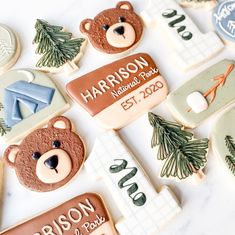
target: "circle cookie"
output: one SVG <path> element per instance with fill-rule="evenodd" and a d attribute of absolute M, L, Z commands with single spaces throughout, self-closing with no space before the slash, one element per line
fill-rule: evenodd
<path fill-rule="evenodd" d="M 231 42 L 235 43 L 235 0 L 227 0 L 229 1 L 224 1 L 218 4 L 213 13 L 212 18 L 213 24 L 216 30 L 222 38 L 230 42 Z"/>
<path fill-rule="evenodd" d="M 20 54 L 20 44 L 18 39 L 16 35 L 8 26 L 1 24 L 0 25 L 0 74 L 4 72 L 13 66 L 16 62 Z"/>

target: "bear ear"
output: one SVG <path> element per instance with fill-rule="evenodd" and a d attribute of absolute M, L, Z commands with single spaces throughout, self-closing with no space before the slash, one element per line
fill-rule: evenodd
<path fill-rule="evenodd" d="M 49 121 L 48 126 L 48 128 L 54 128 L 61 129 L 72 130 L 72 125 L 70 121 L 70 120 L 63 116 L 58 116 L 53 118 Z"/>
<path fill-rule="evenodd" d="M 20 149 L 18 145 L 10 145 L 5 151 L 3 157 L 4 160 L 9 166 L 14 168 L 15 166 L 15 161 L 17 154 L 18 153 Z"/>
<path fill-rule="evenodd" d="M 83 34 L 88 35 L 89 35 L 91 27 L 91 24 L 93 20 L 91 19 L 87 19 L 83 20 L 80 24 L 80 30 Z"/>
<path fill-rule="evenodd" d="M 133 7 L 131 3 L 127 1 L 120 1 L 122 2 L 118 2 L 116 6 L 117 9 L 123 9 L 131 11 L 134 11 Z"/>

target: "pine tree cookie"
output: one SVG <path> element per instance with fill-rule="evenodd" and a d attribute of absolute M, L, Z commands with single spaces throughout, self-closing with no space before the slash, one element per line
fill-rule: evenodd
<path fill-rule="evenodd" d="M 20 69 L 9 71 L 0 76 L 0 138 L 8 142 L 18 141 L 20 139 L 37 127 L 46 123 L 50 118 L 62 113 L 68 109 L 69 105 L 67 101 L 54 83 L 45 73 L 30 69 Z"/>
<path fill-rule="evenodd" d="M 165 161 L 161 171 L 160 176 L 166 178 L 173 178 L 177 180 L 182 180 L 187 178 L 193 175 L 197 176 L 197 178 L 202 179 L 204 175 L 202 170 L 205 166 L 207 162 L 206 157 L 208 153 L 208 149 L 209 141 L 207 138 L 203 139 L 196 139 L 192 133 L 185 130 L 183 126 L 176 123 L 167 121 L 160 117 L 150 112 L 148 116 L 150 125 L 153 129 L 153 133 L 151 141 L 151 147 L 157 149 L 157 159 L 160 160 Z"/>
<path fill-rule="evenodd" d="M 61 70 L 65 71 L 67 73 L 71 73 L 79 69 L 77 64 L 83 55 L 83 51 L 87 41 L 83 38 L 72 38 L 72 33 L 65 31 L 63 27 L 59 26 L 51 25 L 47 22 L 43 20 L 38 19 L 35 24 L 36 34 L 32 44 L 37 44 L 36 54 L 42 55 L 36 65 L 39 69 L 51 72 L 57 72 Z"/>
<path fill-rule="evenodd" d="M 211 135 L 212 147 L 215 154 L 217 156 L 221 159 L 221 163 L 225 166 L 232 175 L 235 176 L 235 130 L 233 126 L 235 122 L 235 110 L 233 107 L 232 109 L 223 114 L 215 124 Z"/>
<path fill-rule="evenodd" d="M 7 26 L 2 24 L 0 24 L 0 74 L 4 73 L 6 71 L 13 66 L 16 62 L 20 54 L 21 49 L 19 40 L 15 33 Z"/>
<path fill-rule="evenodd" d="M 217 0 L 180 0 L 180 5 L 184 7 L 191 7 L 196 8 L 205 7 L 210 9 L 216 6 Z"/>
<path fill-rule="evenodd" d="M 89 40 L 93 47 L 99 51 L 106 54 L 117 55 L 122 55 L 130 51 L 130 49 L 137 45 L 142 37 L 143 29 L 143 25 L 141 19 L 134 11 L 133 7 L 131 3 L 127 1 L 118 2 L 115 8 L 107 9 L 101 12 L 92 19 L 86 19 L 81 22 L 80 27 L 80 31 L 89 38 Z"/>

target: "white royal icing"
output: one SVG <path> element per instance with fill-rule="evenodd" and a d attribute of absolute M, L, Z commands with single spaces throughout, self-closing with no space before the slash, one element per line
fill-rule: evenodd
<path fill-rule="evenodd" d="M 224 46 L 218 36 L 213 32 L 209 32 L 205 34 L 201 33 L 198 28 L 190 18 L 178 4 L 173 0 L 151 0 L 146 10 L 144 10 L 141 14 L 146 24 L 148 25 L 156 22 L 157 24 L 166 35 L 171 42 L 171 46 L 173 49 L 173 53 L 172 55 L 180 67 L 185 70 L 197 65 L 208 59 L 220 51 Z"/>
<path fill-rule="evenodd" d="M 180 212 L 180 208 L 178 204 L 177 200 L 169 188 L 164 187 L 159 194 L 156 192 L 149 179 L 138 163 L 134 158 L 132 154 L 114 131 L 108 131 L 95 140 L 96 141 L 92 151 L 88 159 L 85 163 L 86 168 L 90 174 L 96 177 L 97 179 L 102 177 L 114 199 L 116 204 L 124 217 L 115 225 L 121 235 L 150 235 L 154 234 L 173 217 Z"/>

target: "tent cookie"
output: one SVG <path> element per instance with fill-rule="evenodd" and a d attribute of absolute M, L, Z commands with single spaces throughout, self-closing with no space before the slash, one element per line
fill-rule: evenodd
<path fill-rule="evenodd" d="M 19 69 L 7 72 L 0 77 L 0 138 L 8 142 L 12 142 L 18 140 L 37 127 L 42 125 L 47 122 L 50 118 L 63 112 L 69 108 L 69 105 L 52 80 L 44 73 L 35 70 L 27 69 Z"/>

